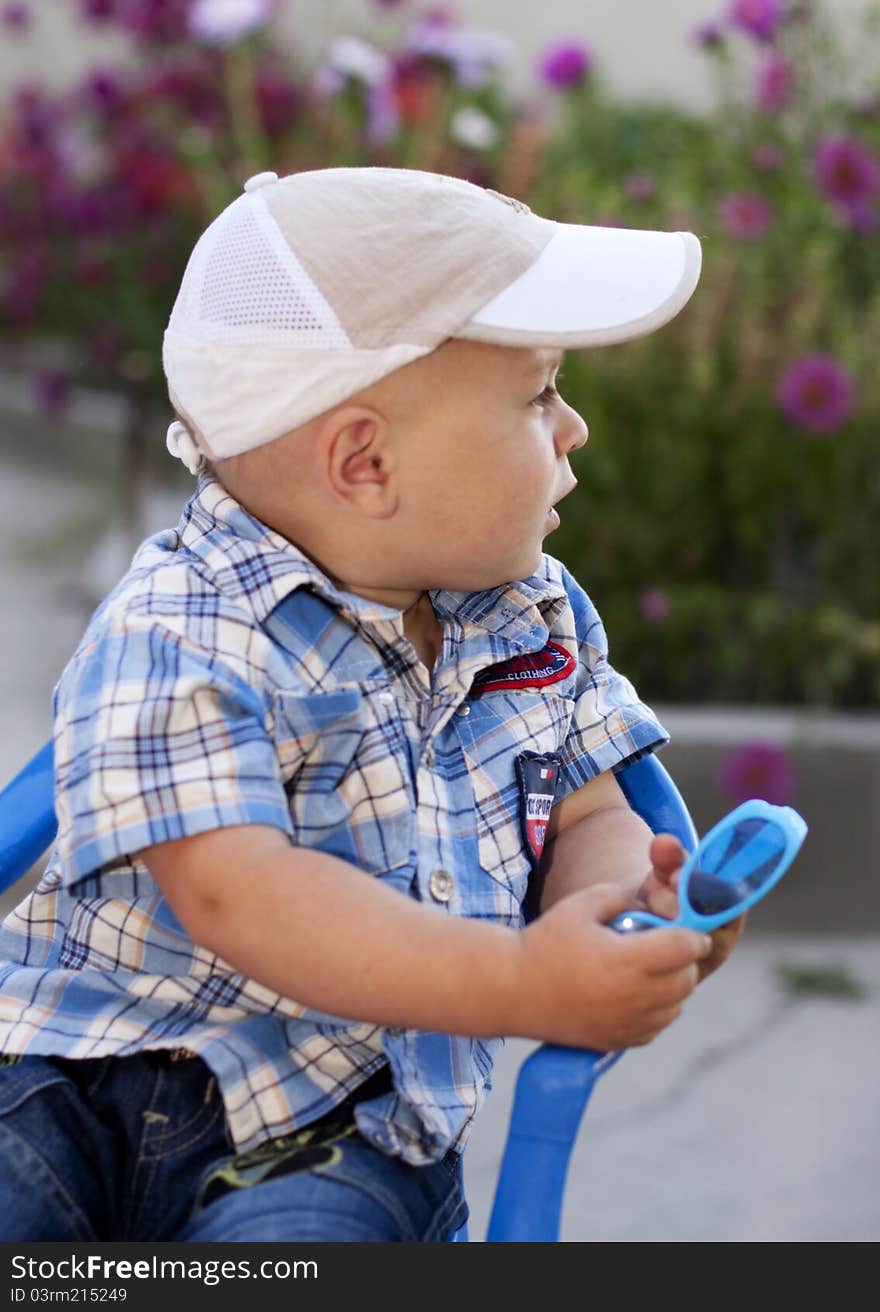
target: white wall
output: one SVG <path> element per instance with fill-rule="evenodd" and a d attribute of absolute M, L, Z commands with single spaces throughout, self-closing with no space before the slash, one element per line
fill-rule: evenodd
<path fill-rule="evenodd" d="M 536 55 L 550 39 L 569 35 L 585 41 L 594 51 L 604 80 L 617 94 L 629 99 L 663 99 L 698 109 L 711 105 L 713 96 L 709 60 L 693 48 L 687 36 L 694 26 L 725 13 L 729 0 L 448 0 L 463 22 L 505 30 L 516 40 L 518 54 L 512 73 L 514 85 L 524 89 L 533 82 Z M 0 94 L 24 78 L 36 77 L 52 86 L 64 85 L 98 59 L 113 59 L 126 48 L 121 39 L 96 35 L 76 18 L 76 0 L 30 0 L 36 18 L 29 36 L 20 39 L 3 30 L 0 39 Z M 366 34 L 395 21 L 370 0 L 280 0 L 276 28 L 285 45 L 311 64 L 330 30 L 351 30 Z M 824 0 L 824 12 L 846 29 L 853 30 L 856 17 L 876 6 L 876 0 Z M 428 7 L 428 0 L 407 0 L 398 12 L 414 14 Z"/>

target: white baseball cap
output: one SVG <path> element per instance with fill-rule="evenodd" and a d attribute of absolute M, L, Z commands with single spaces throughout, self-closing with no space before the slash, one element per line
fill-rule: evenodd
<path fill-rule="evenodd" d="M 621 342 L 650 332 L 674 318 L 694 292 L 701 269 L 701 247 L 694 234 L 566 224 L 536 216 L 523 202 L 457 178 L 410 169 L 353 167 L 306 171 L 283 177 L 267 171 L 245 181 L 243 194 L 222 211 L 197 241 L 186 267 L 163 340 L 163 361 L 171 404 L 199 443 L 197 452 L 179 422 L 169 428 L 168 446 L 193 469 L 201 454 L 220 459 L 272 441 L 454 337 L 509 346 L 577 348 Z"/>

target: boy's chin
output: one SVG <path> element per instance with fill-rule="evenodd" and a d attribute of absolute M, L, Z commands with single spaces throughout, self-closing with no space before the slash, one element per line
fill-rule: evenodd
<path fill-rule="evenodd" d="M 485 592 L 527 578 L 540 571 L 543 557 L 543 546 L 539 543 L 530 552 L 526 550 L 515 554 L 511 552 L 509 560 L 485 569 L 464 568 L 460 574 L 453 569 L 449 570 L 442 581 L 434 581 L 427 585 L 427 590 L 444 590 L 452 592 Z"/>

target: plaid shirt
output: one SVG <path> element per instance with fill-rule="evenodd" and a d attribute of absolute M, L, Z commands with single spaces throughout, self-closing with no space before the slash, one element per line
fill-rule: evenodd
<path fill-rule="evenodd" d="M 358 1105 L 358 1126 L 381 1148 L 418 1164 L 460 1147 L 490 1085 L 493 1056 L 500 1042 L 386 1027 L 325 1014 L 274 993 L 190 940 L 136 853 L 148 846 L 228 825 L 270 824 L 299 844 L 332 853 L 407 895 L 464 915 L 518 927 L 529 874 L 536 866 L 517 761 L 525 756 L 556 771 L 556 801 L 607 769 L 615 770 L 666 741 L 666 735 L 630 685 L 608 665 L 605 633 L 594 607 L 564 566 L 546 554 L 537 575 L 478 594 L 433 590 L 429 595 L 445 631 L 442 651 L 430 675 L 405 636 L 400 611 L 339 590 L 304 553 L 244 511 L 210 475 L 202 476 L 177 528 L 143 543 L 126 576 L 98 609 L 54 692 L 57 842 L 42 879 L 0 928 L 0 1051 L 86 1058 L 181 1046 L 200 1055 L 217 1075 L 232 1138 L 239 1151 L 295 1129 L 330 1110 L 387 1061 L 394 1091 Z"/>

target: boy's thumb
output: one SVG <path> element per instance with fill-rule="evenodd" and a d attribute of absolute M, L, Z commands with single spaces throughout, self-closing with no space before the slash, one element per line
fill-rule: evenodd
<path fill-rule="evenodd" d="M 671 874 L 683 864 L 687 856 L 686 851 L 678 838 L 668 833 L 659 833 L 652 838 L 649 850 L 650 861 L 656 870 L 665 874 Z"/>
<path fill-rule="evenodd" d="M 628 893 L 616 885 L 608 883 L 595 885 L 587 891 L 590 899 L 590 911 L 593 918 L 599 923 L 606 923 L 621 912 L 632 908 L 635 902 L 635 897 L 632 893 Z"/>

